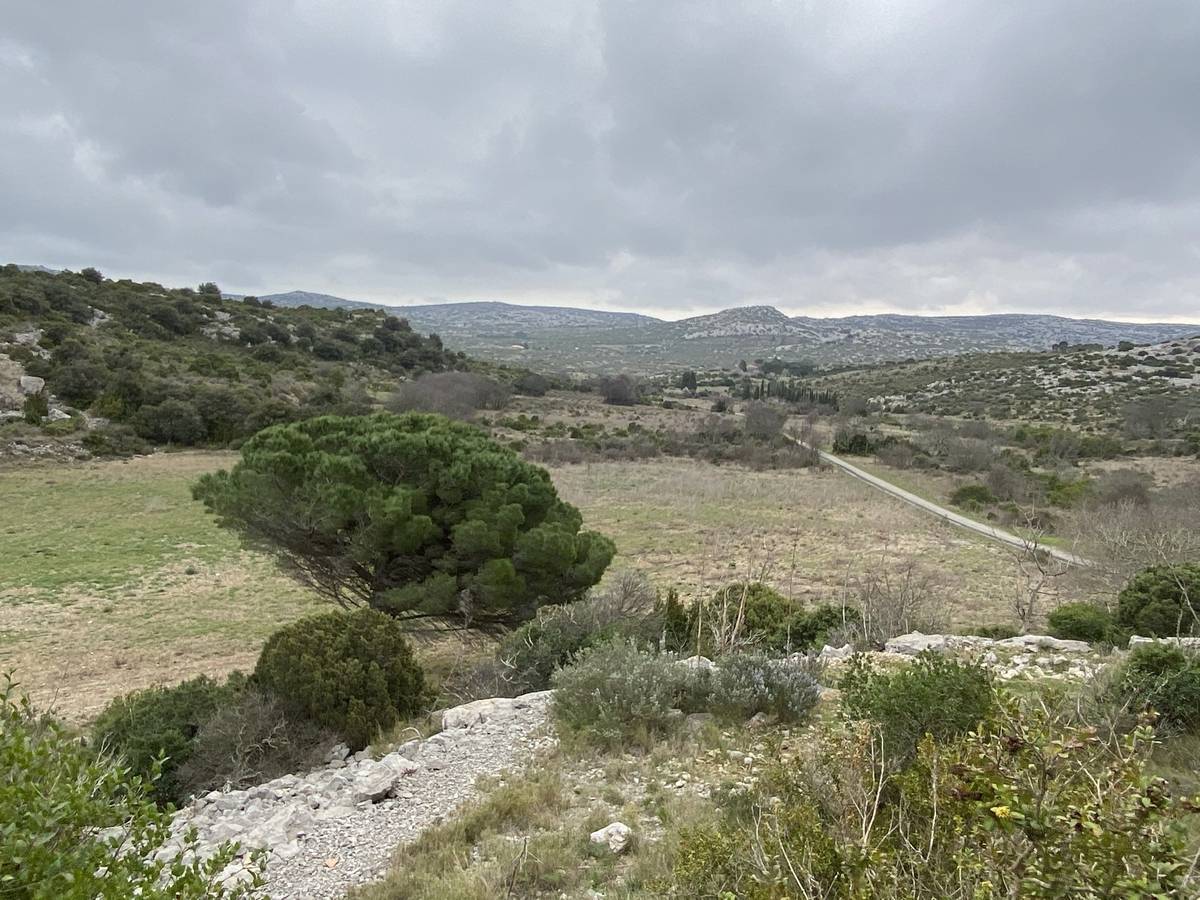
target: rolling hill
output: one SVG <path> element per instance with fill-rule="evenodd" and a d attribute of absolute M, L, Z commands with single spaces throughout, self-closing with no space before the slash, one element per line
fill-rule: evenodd
<path fill-rule="evenodd" d="M 561 372 L 603 373 L 618 370 L 647 373 L 687 367 L 732 368 L 741 360 L 776 357 L 839 365 L 931 358 L 979 352 L 1045 350 L 1062 343 L 1114 345 L 1121 341 L 1143 344 L 1200 334 L 1200 324 L 1136 324 L 1043 315 L 924 316 L 874 315 L 834 318 L 790 317 L 772 306 L 746 306 L 674 321 L 626 312 L 525 305 L 488 301 L 390 307 L 299 291 L 263 296 L 279 306 L 377 307 L 407 319 L 417 331 L 437 333 L 451 347 L 481 358 Z"/>

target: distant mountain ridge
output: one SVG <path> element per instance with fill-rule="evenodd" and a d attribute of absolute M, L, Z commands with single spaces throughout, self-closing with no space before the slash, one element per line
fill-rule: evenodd
<path fill-rule="evenodd" d="M 1113 345 L 1122 340 L 1143 344 L 1200 334 L 1200 324 L 1127 323 L 1036 314 L 996 314 L 973 316 L 864 315 L 829 318 L 787 315 L 771 305 L 748 306 L 672 321 L 635 313 L 480 301 L 404 306 L 389 306 L 300 291 L 260 297 L 281 306 L 380 308 L 408 320 L 415 330 L 438 333 L 451 347 L 479 357 L 560 371 L 601 372 L 624 370 L 646 373 L 688 366 L 732 367 L 741 359 L 780 357 L 828 364 L 865 363 L 1001 350 L 1048 350 L 1056 343 Z"/>
<path fill-rule="evenodd" d="M 261 296 L 259 300 L 269 300 L 279 306 L 299 306 L 361 308 L 379 308 L 409 319 L 416 326 L 444 324 L 455 328 L 467 317 L 476 328 L 531 327 L 597 327 L 633 325 L 647 323 L 661 324 L 662 320 L 636 313 L 614 312 L 566 307 L 531 306 L 494 301 L 472 301 L 404 306 L 394 306 L 346 299 L 330 295 L 295 290 L 291 292 Z"/>

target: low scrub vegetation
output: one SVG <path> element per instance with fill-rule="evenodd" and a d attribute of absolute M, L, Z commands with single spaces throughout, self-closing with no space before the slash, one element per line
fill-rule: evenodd
<path fill-rule="evenodd" d="M 722 657 L 712 668 L 624 641 L 613 641 L 589 649 L 553 676 L 555 720 L 566 735 L 603 748 L 634 746 L 649 747 L 679 726 L 687 713 L 706 713 L 730 723 L 740 723 L 762 712 L 777 721 L 792 723 L 806 719 L 820 697 L 819 667 L 807 660 L 775 659 L 762 654 L 732 653 Z"/>
<path fill-rule="evenodd" d="M 982 897 L 1036 897 L 1191 896 L 1197 883 L 1182 824 L 1186 808 L 1173 801 L 1164 783 L 1148 773 L 1154 733 L 1143 726 L 1120 738 L 1101 737 L 1093 728 L 1077 726 L 1037 704 L 1008 699 L 992 706 L 974 726 L 919 741 L 906 764 L 890 763 L 876 726 L 869 721 L 835 720 L 824 728 L 814 752 L 775 766 L 746 802 L 727 806 L 723 823 L 684 831 L 674 868 L 674 893 L 682 897 L 911 897 L 971 900 Z"/>
<path fill-rule="evenodd" d="M 70 408 L 94 413 L 154 444 L 227 446 L 269 425 L 322 414 L 363 412 L 370 408 L 369 390 L 376 381 L 466 366 L 462 355 L 446 351 L 437 337 L 416 335 L 404 321 L 375 310 L 276 308 L 256 301 L 224 300 L 219 289 L 169 289 L 156 284 L 88 277 L 80 273 L 23 272 L 13 265 L 0 267 L 0 343 L 15 333 L 33 334 L 36 342 L 9 342 L 4 351 L 30 374 L 46 379 L 47 390 Z M 132 447 L 127 439 L 101 437 L 91 442 L 91 452 L 124 454 Z"/>
<path fill-rule="evenodd" d="M 995 700 L 990 674 L 983 667 L 926 652 L 912 664 L 891 672 L 880 670 L 864 656 L 855 657 L 839 683 L 844 708 L 851 717 L 871 722 L 878 727 L 882 752 L 887 759 L 911 760 L 926 734 L 937 740 L 946 740 L 968 732 L 986 718 L 992 710 Z"/>
<path fill-rule="evenodd" d="M 544 607 L 535 619 L 514 630 L 503 638 L 497 651 L 497 657 L 514 692 L 541 690 L 549 687 L 553 672 L 573 661 L 580 652 L 597 644 L 616 639 L 630 639 L 643 646 L 656 644 L 660 639 L 663 626 L 662 610 L 653 587 L 644 576 L 628 571 L 617 572 L 606 587 L 593 590 L 586 599 L 569 605 Z"/>

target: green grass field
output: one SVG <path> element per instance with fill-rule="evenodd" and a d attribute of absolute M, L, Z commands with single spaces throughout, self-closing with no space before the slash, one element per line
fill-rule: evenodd
<path fill-rule="evenodd" d="M 52 702 L 68 718 L 93 714 L 112 694 L 159 681 L 172 682 L 203 672 L 218 673 L 252 664 L 258 647 L 275 628 L 319 606 L 316 597 L 277 572 L 271 560 L 241 550 L 232 534 L 220 530 L 190 496 L 190 486 L 200 474 L 228 464 L 233 454 L 186 453 L 79 465 L 14 469 L 0 475 L 0 668 L 10 669 L 39 702 Z"/>

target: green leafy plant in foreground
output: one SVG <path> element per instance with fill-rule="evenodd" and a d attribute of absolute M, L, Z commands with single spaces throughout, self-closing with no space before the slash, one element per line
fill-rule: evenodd
<path fill-rule="evenodd" d="M 224 844 L 203 863 L 186 854 L 195 847 L 194 835 L 174 857 L 159 861 L 154 855 L 170 836 L 170 815 L 158 809 L 149 795 L 157 770 L 144 779 L 121 767 L 113 758 L 84 747 L 59 724 L 36 713 L 11 679 L 5 679 L 0 705 L 0 896 L 32 900 L 117 900 L 136 896 L 150 900 L 194 900 L 245 897 L 260 884 L 261 857 L 255 857 L 250 881 L 225 889 L 217 878 L 238 852 L 233 844 Z"/>

